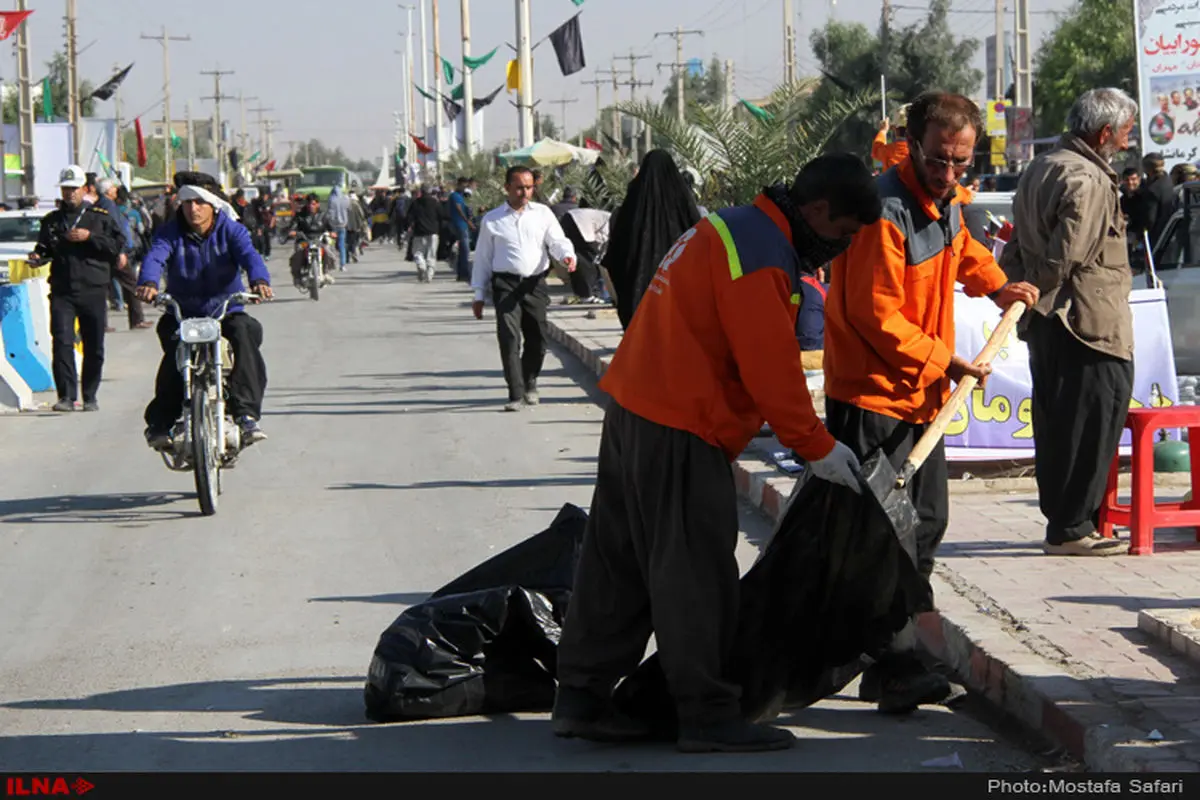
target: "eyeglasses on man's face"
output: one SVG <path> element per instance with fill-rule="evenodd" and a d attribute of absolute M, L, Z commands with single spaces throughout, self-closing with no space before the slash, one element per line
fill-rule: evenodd
<path fill-rule="evenodd" d="M 973 162 L 973 158 L 968 158 L 962 161 L 956 160 L 949 161 L 926 156 L 920 143 L 915 143 L 915 148 L 929 171 L 934 173 L 941 174 L 948 170 L 952 170 L 956 176 L 960 176 L 968 170 Z"/>

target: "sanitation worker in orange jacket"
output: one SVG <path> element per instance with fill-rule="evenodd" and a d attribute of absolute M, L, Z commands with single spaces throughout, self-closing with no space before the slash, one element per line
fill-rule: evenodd
<path fill-rule="evenodd" d="M 738 535 L 737 497 L 730 465 L 767 420 L 783 443 L 808 461 L 815 476 L 858 489 L 858 461 L 824 429 L 808 395 L 795 329 L 802 279 L 843 251 L 855 230 L 878 219 L 880 207 L 874 180 L 860 159 L 846 154 L 817 158 L 801 170 L 790 189 L 782 185 L 766 189 L 751 205 L 720 210 L 687 231 L 664 257 L 600 385 L 612 398 L 603 426 L 595 491 L 568 613 L 558 652 L 558 693 L 552 721 L 556 735 L 602 740 L 637 739 L 649 733 L 640 723 L 614 711 L 611 701 L 613 686 L 639 665 L 652 630 L 680 721 L 679 749 L 686 751 L 745 751 L 787 748 L 794 741 L 790 732 L 741 720 L 738 688 L 722 679 L 737 620 L 739 570 L 733 554 Z"/>
<path fill-rule="evenodd" d="M 975 142 L 982 125 L 977 107 L 961 94 L 927 93 L 909 107 L 907 136 L 911 155 L 877 179 L 883 206 L 881 219 L 860 231 L 847 251 L 833 263 L 826 303 L 825 358 L 826 424 L 833 435 L 850 446 L 861 460 L 881 447 L 897 470 L 948 398 L 951 383 L 971 374 L 985 380 L 991 366 L 975 365 L 955 353 L 954 286 L 962 282 L 969 297 L 990 296 L 1002 310 L 1019 299 L 1033 306 L 1038 290 L 1029 283 L 1009 283 L 988 249 L 970 236 L 962 220 L 962 206 L 971 196 L 957 181 L 972 163 Z M 877 659 L 862 680 L 860 697 L 877 702 L 884 713 L 905 713 L 945 698 L 951 689 L 945 678 L 926 669 L 916 657 L 914 625 L 910 624 Z M 920 571 L 928 578 L 948 520 L 947 465 L 941 442 L 909 485 L 920 522 L 916 537 Z M 921 610 L 932 610 L 932 597 Z"/>
<path fill-rule="evenodd" d="M 907 115 L 909 106 L 902 107 L 898 113 L 898 119 L 895 131 L 896 139 L 891 143 L 887 142 L 891 122 L 887 119 L 882 120 L 877 134 L 873 142 L 871 154 L 873 159 L 881 163 L 881 169 L 885 171 L 896 165 L 903 163 L 908 158 L 909 150 L 907 139 Z"/>

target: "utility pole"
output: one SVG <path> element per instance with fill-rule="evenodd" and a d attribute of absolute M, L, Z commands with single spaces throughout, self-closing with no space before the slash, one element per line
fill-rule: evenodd
<path fill-rule="evenodd" d="M 442 140 L 441 136 L 443 108 L 441 99 L 442 87 L 442 68 L 440 50 L 440 36 L 438 0 L 431 0 L 432 6 L 434 77 L 435 84 L 434 123 L 436 177 L 440 181 L 442 175 L 441 164 L 443 159 Z M 427 53 L 422 57 L 428 57 Z"/>
<path fill-rule="evenodd" d="M 796 44 L 795 29 L 794 25 L 795 19 L 793 0 L 784 0 L 784 81 L 788 86 L 796 80 L 796 62 L 795 58 Z"/>
<path fill-rule="evenodd" d="M 600 117 L 602 108 L 601 87 L 609 82 L 602 80 L 598 77 L 590 81 L 582 81 L 586 85 L 591 85 L 595 86 L 596 98 L 596 105 L 595 118 L 597 131 L 600 131 L 601 123 Z M 597 72 L 597 76 L 600 74 Z"/>
<path fill-rule="evenodd" d="M 227 169 L 226 164 L 224 140 L 221 112 L 221 102 L 226 99 L 232 100 L 236 98 L 222 94 L 220 83 L 222 76 L 235 74 L 233 70 L 221 71 L 218 64 L 216 70 L 201 71 L 201 75 L 212 75 L 214 79 L 214 95 L 200 99 L 214 100 L 213 136 L 214 150 L 217 163 L 217 179 Z"/>
<path fill-rule="evenodd" d="M 243 91 L 239 91 L 238 97 L 240 112 L 240 131 L 239 142 L 242 156 L 244 157 L 248 154 L 247 151 L 249 144 L 249 137 L 247 129 L 246 114 L 246 108 L 245 104 L 246 100 L 259 100 L 259 97 L 245 97 Z"/>
<path fill-rule="evenodd" d="M 118 161 L 125 161 L 124 137 L 122 132 L 120 90 L 119 85 L 114 91 L 113 99 L 114 103 L 115 131 Z M 113 64 L 114 73 L 121 69 L 120 64 Z"/>
<path fill-rule="evenodd" d="M 611 84 L 613 92 L 612 117 L 612 135 L 619 148 L 622 146 L 621 125 L 621 115 L 618 107 L 619 99 L 619 85 L 618 76 L 625 74 L 625 71 L 617 69 L 616 64 L 617 58 L 613 57 L 611 63 L 612 69 L 605 71 L 597 71 L 597 75 L 604 74 L 611 76 Z"/>
<path fill-rule="evenodd" d="M 993 50 L 993 62 L 989 67 L 993 70 L 995 91 L 992 96 L 984 99 L 989 101 L 1003 99 L 1007 89 L 1004 83 L 1004 67 L 1006 62 L 1004 20 L 1004 0 L 995 0 L 995 42 Z"/>
<path fill-rule="evenodd" d="M 141 38 L 159 41 L 163 49 L 164 83 L 163 117 L 164 121 L 164 179 L 167 184 L 172 183 L 173 163 L 173 156 L 171 142 L 170 85 L 169 41 L 191 41 L 191 36 L 169 36 L 164 24 L 160 35 L 156 36 L 142 35 Z"/>
<path fill-rule="evenodd" d="M 517 104 L 518 114 L 519 147 L 527 147 L 535 142 L 531 135 L 536 136 L 532 129 L 533 116 L 532 107 L 532 62 L 529 0 L 515 0 L 517 36 L 517 56 L 520 79 Z M 565 119 L 565 104 L 563 107 Z"/>
<path fill-rule="evenodd" d="M 273 156 L 273 133 L 278 130 L 281 123 L 279 120 L 265 120 L 265 145 L 262 159 L 262 163 L 266 163 L 272 160 Z"/>
<path fill-rule="evenodd" d="M 258 116 L 257 123 L 259 130 L 259 145 L 258 149 L 265 152 L 266 148 L 266 128 L 263 114 L 275 110 L 272 108 L 264 108 L 260 106 L 249 110 Z M 246 154 L 243 158 L 243 164 L 245 160 L 251 154 Z"/>
<path fill-rule="evenodd" d="M 629 56 L 623 57 L 628 59 L 630 63 L 629 75 L 630 79 L 621 84 L 629 86 L 630 98 L 631 103 L 635 100 L 635 93 L 637 88 L 641 86 L 648 86 L 653 85 L 653 81 L 646 82 L 636 80 L 636 61 L 651 57 L 646 55 L 640 56 L 635 56 L 631 50 Z M 636 132 L 631 126 L 631 136 L 630 151 L 636 157 L 637 150 L 636 143 Z M 648 140 L 649 136 L 649 126 L 643 124 Z"/>
<path fill-rule="evenodd" d="M 19 135 L 22 170 L 21 189 L 23 196 L 30 197 L 35 194 L 33 144 L 32 139 L 35 119 L 32 103 L 28 27 L 23 23 L 18 27 L 17 36 L 19 106 Z M 27 0 L 18 0 L 18 10 L 27 11 Z"/>
<path fill-rule="evenodd" d="M 186 121 L 188 138 L 187 153 L 189 169 L 193 171 L 196 169 L 195 148 L 195 133 L 193 121 L 190 108 L 190 101 L 185 101 L 185 117 Z"/>
<path fill-rule="evenodd" d="M 415 6 L 408 4 L 398 4 L 398 7 L 405 10 L 407 14 L 405 55 L 405 70 L 407 78 L 407 118 L 406 123 L 410 133 L 417 130 L 415 107 L 416 108 L 414 85 L 415 86 L 413 46 L 413 30 L 412 17 Z"/>
<path fill-rule="evenodd" d="M 1021 115 L 1027 114 L 1032 115 L 1032 97 L 1031 58 L 1029 46 L 1029 11 L 1028 0 L 1016 0 L 1016 17 L 1014 41 L 1017 58 L 1015 74 L 1015 108 L 1020 109 L 1017 113 Z M 1024 165 L 1027 156 L 1032 157 L 1033 145 L 1026 139 L 1025 134 L 1030 132 L 1031 126 L 1022 126 L 1020 130 L 1014 130 L 1016 142 L 1019 147 L 1017 153 L 1018 169 Z"/>
<path fill-rule="evenodd" d="M 461 66 L 463 85 L 464 153 L 467 159 L 473 158 L 473 98 L 471 72 L 464 61 L 470 54 L 470 27 L 469 0 L 460 0 L 462 39 L 462 51 L 463 61 Z"/>
<path fill-rule="evenodd" d="M 289 146 L 289 156 L 284 166 L 290 166 L 295 167 L 299 160 L 297 156 L 297 145 L 303 145 L 304 142 L 297 140 L 286 140 L 283 143 Z"/>
<path fill-rule="evenodd" d="M 723 97 L 725 111 L 732 110 L 734 103 L 735 88 L 734 69 L 734 61 L 727 59 L 725 62 L 725 74 L 724 99 Z"/>
<path fill-rule="evenodd" d="M 401 63 L 401 86 L 410 91 L 402 91 L 402 103 L 403 127 L 412 130 L 415 126 L 412 121 L 412 110 L 413 106 L 411 92 L 411 60 L 409 50 L 403 51 L 394 51 L 395 54 L 405 56 Z"/>
<path fill-rule="evenodd" d="M 77 19 L 76 0 L 66 0 L 66 42 L 68 97 L 68 120 L 72 127 L 72 143 L 73 163 L 80 164 L 81 133 L 80 128 L 80 99 L 78 95 L 76 23 Z"/>
<path fill-rule="evenodd" d="M 661 36 L 674 36 L 676 43 L 676 59 L 674 64 L 658 64 L 659 70 L 664 66 L 673 66 L 675 71 L 677 98 L 677 117 L 681 122 L 685 120 L 685 101 L 684 97 L 685 81 L 685 65 L 683 61 L 683 39 L 685 35 L 695 35 L 704 36 L 704 31 L 698 30 L 685 30 L 678 26 L 674 32 L 663 32 L 655 33 L 654 38 Z"/>
<path fill-rule="evenodd" d="M 420 72 L 422 95 L 421 104 L 422 111 L 420 136 L 424 140 L 428 135 L 428 131 L 430 124 L 430 101 L 423 93 L 428 91 L 428 78 L 427 74 L 428 62 L 428 51 L 426 17 L 426 5 L 425 0 L 420 0 Z M 418 157 L 424 160 L 424 166 L 428 168 L 428 155 Z"/>
<path fill-rule="evenodd" d="M 552 104 L 560 105 L 561 115 L 561 120 L 563 140 L 568 142 L 567 133 L 567 125 L 566 106 L 570 104 L 578 102 L 577 98 L 573 99 L 565 97 L 561 99 L 548 101 Z"/>

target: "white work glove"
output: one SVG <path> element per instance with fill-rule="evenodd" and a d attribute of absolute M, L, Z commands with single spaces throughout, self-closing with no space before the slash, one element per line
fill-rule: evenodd
<path fill-rule="evenodd" d="M 837 441 L 829 454 L 822 459 L 808 462 L 813 475 L 824 480 L 847 487 L 861 494 L 861 489 L 858 475 L 860 468 L 860 462 L 852 450 L 842 442 Z"/>

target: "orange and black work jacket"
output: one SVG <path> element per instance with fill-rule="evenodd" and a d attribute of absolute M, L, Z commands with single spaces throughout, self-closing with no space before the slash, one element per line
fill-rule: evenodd
<path fill-rule="evenodd" d="M 808 461 L 824 458 L 835 443 L 817 416 L 806 385 L 795 328 L 801 297 L 800 262 L 793 247 L 789 222 L 775 204 L 761 194 L 752 205 L 725 209 L 710 215 L 682 235 L 664 258 L 599 385 L 622 407 L 654 423 L 692 433 L 723 451 L 731 461 L 741 453 L 767 420 L 780 441 Z"/>
<path fill-rule="evenodd" d="M 970 201 L 970 193 L 960 186 L 942 213 L 918 182 L 911 158 L 877 178 L 884 209 L 879 221 L 858 231 L 847 251 L 834 260 L 826 303 L 825 352 L 825 392 L 828 397 L 914 424 L 930 422 L 947 400 L 951 383 L 946 371 L 955 349 L 954 286 L 961 281 L 970 297 L 989 295 L 1006 285 L 1006 277 L 987 248 L 971 237 L 962 221 L 962 204 Z"/>
<path fill-rule="evenodd" d="M 880 131 L 874 139 L 871 152 L 872 158 L 880 162 L 885 171 L 896 165 L 903 163 L 908 158 L 909 150 L 906 138 L 898 137 L 896 141 L 889 144 L 887 140 L 888 132 Z"/>

